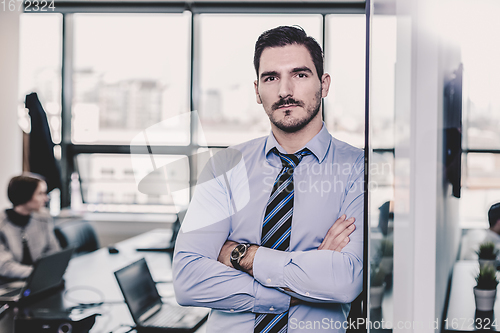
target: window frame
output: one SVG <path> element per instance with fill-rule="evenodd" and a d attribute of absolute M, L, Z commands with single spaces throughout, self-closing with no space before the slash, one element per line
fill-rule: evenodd
<path fill-rule="evenodd" d="M 76 163 L 75 159 L 78 154 L 104 153 L 109 154 L 130 154 L 130 146 L 122 144 L 76 144 L 71 141 L 72 125 L 73 73 L 74 66 L 73 59 L 74 46 L 73 33 L 74 29 L 73 14 L 88 13 L 104 14 L 127 13 L 182 13 L 186 11 L 191 12 L 190 47 L 189 53 L 190 61 L 189 105 L 191 110 L 197 110 L 197 103 L 193 97 L 194 93 L 200 84 L 196 76 L 197 69 L 194 59 L 196 44 L 196 16 L 201 14 L 322 14 L 322 45 L 326 48 L 326 16 L 332 14 L 360 14 L 367 15 L 367 1 L 351 1 L 323 2 L 319 1 L 305 2 L 287 2 L 286 6 L 281 1 L 254 1 L 248 2 L 226 1 L 199 1 L 185 2 L 181 1 L 171 2 L 128 2 L 124 3 L 75 1 L 75 2 L 59 2 L 52 13 L 62 13 L 62 57 L 61 76 L 62 80 L 61 99 L 61 174 L 62 178 L 61 201 L 61 207 L 70 207 L 71 199 L 70 183 L 72 173 L 76 171 Z M 190 141 L 188 145 L 174 146 L 155 146 L 158 153 L 169 155 L 184 155 L 189 156 L 196 153 L 199 148 L 226 148 L 226 146 L 200 146 L 195 142 L 196 134 L 196 123 L 192 117 L 190 127 Z M 190 158 L 190 185 L 194 186 L 197 170 Z"/>

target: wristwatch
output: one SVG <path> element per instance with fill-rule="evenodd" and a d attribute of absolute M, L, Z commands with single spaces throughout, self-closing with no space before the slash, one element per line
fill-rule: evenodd
<path fill-rule="evenodd" d="M 230 255 L 230 261 L 234 268 L 243 271 L 243 269 L 240 265 L 241 260 L 245 255 L 250 244 L 245 243 L 241 243 L 236 246 L 232 251 Z"/>

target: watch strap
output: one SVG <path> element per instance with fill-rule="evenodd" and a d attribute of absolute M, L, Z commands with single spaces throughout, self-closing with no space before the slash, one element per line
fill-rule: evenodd
<path fill-rule="evenodd" d="M 231 260 L 231 262 L 234 268 L 238 270 L 243 271 L 243 269 L 239 263 L 239 260 Z"/>

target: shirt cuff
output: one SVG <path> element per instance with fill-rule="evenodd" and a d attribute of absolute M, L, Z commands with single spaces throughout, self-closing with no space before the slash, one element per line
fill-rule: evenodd
<path fill-rule="evenodd" d="M 254 313 L 258 313 L 279 314 L 289 310 L 291 297 L 288 295 L 276 289 L 272 288 L 268 288 L 264 286 L 257 282 L 255 282 L 256 287 L 254 308 L 253 311 Z"/>
<path fill-rule="evenodd" d="M 284 267 L 290 261 L 289 257 L 290 253 L 271 249 L 260 246 L 256 253 L 253 262 L 253 274 L 255 279 L 263 285 L 267 287 L 287 287 L 284 283 Z"/>

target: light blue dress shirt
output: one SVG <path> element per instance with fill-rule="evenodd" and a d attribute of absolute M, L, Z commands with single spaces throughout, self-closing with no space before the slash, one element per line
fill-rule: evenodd
<path fill-rule="evenodd" d="M 332 137 L 323 125 L 321 131 L 305 145 L 313 154 L 304 157 L 294 172 L 294 208 L 289 253 L 261 247 L 257 250 L 254 260 L 254 277 L 224 265 L 217 260 L 221 247 L 227 239 L 240 243 L 260 244 L 263 218 L 273 184 L 282 167 L 281 158 L 269 151 L 275 146 L 281 153 L 287 153 L 278 143 L 272 133 L 267 137 L 259 138 L 225 150 L 214 156 L 202 173 L 177 240 L 173 263 L 175 295 L 179 304 L 212 308 L 206 332 L 230 332 L 253 333 L 255 313 L 280 313 L 289 310 L 288 332 L 344 332 L 350 304 L 362 290 L 363 268 L 364 152 Z M 331 226 L 343 214 L 355 218 L 356 229 L 350 236 L 350 243 L 340 252 L 317 249 Z M 312 301 L 289 307 L 290 296 L 278 289 L 287 287 Z"/>

